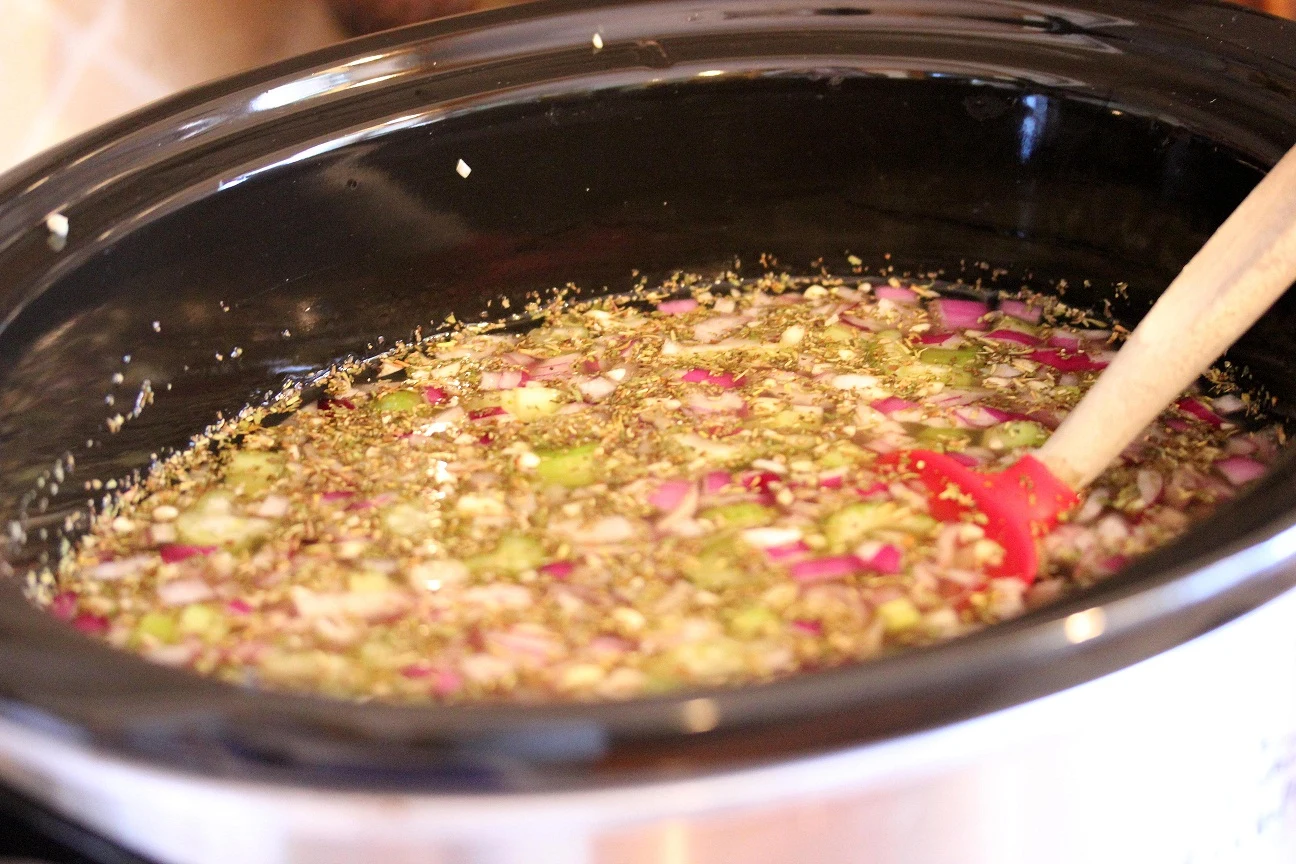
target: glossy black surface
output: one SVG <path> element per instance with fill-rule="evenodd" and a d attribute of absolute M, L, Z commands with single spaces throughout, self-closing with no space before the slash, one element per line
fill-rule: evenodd
<path fill-rule="evenodd" d="M 286 379 L 348 353 L 367 354 L 445 317 L 477 318 L 487 299 L 574 282 L 591 291 L 624 290 L 636 277 L 680 269 L 757 271 L 761 252 L 793 270 L 844 269 L 848 252 L 877 267 L 1050 291 L 1063 278 L 1071 302 L 1099 304 L 1128 282 L 1114 310 L 1131 323 L 1296 136 L 1296 45 L 1290 25 L 1220 4 L 968 2 L 813 5 L 778 3 L 537 4 L 384 34 L 190 93 L 87 137 L 0 179 L 0 523 L 17 519 L 28 542 L 10 544 L 7 560 L 23 571 L 56 543 L 63 518 L 85 504 L 84 482 L 123 475 Z M 1296 581 L 1289 561 L 1296 486 L 1288 463 L 1258 490 L 1178 544 L 1081 598 L 935 650 L 767 686 L 600 706 L 425 709 L 354 705 L 241 691 L 109 651 L 28 608 L 12 581 L 0 587 L 0 692 L 8 715 L 134 754 L 213 773 L 332 783 L 491 791 L 625 780 L 782 758 L 937 725 L 1057 690 L 1174 646 L 1254 607 Z M 1285 300 L 1232 354 L 1290 406 L 1296 308 Z M 1066 644 L 1061 619 L 1095 603 L 1105 606 L 1108 632 L 1080 648 Z M 719 726 L 694 735 L 683 706 L 693 698 L 714 699 Z M 114 435 L 104 421 L 129 410 L 146 379 L 157 399 Z M 72 220 L 66 249 L 52 250 L 43 218 L 58 210 Z"/>

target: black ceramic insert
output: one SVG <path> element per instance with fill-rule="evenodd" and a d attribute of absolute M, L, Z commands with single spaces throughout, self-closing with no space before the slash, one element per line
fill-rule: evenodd
<path fill-rule="evenodd" d="M 444 21 L 368 38 L 185 94 L 76 141 L 0 178 L 0 519 L 9 567 L 21 574 L 55 552 L 65 518 L 85 506 L 87 481 L 117 479 L 287 380 L 347 354 L 369 355 L 446 317 L 477 320 L 489 300 L 574 282 L 591 292 L 617 291 L 675 269 L 760 273 L 762 252 L 793 272 L 848 271 L 851 254 L 877 272 L 934 273 L 989 288 L 1053 290 L 1134 321 L 1296 136 L 1296 34 L 1288 23 L 1212 2 L 850 2 L 829 7 L 771 0 L 599 4 L 559 0 Z M 522 789 L 611 782 L 787 758 L 943 724 L 1058 690 L 1175 646 L 1253 608 L 1296 582 L 1288 551 L 1296 488 L 1288 462 L 1256 491 L 1168 549 L 1071 602 L 935 649 L 764 686 L 595 706 L 414 708 L 351 704 L 246 691 L 154 665 L 87 640 L 26 605 L 15 579 L 0 585 L 0 710 L 59 734 L 214 774 L 339 784 L 466 790 Z M 1290 410 L 1296 305 L 1285 300 L 1230 354 Z M 1106 609 L 1108 633 L 1078 648 L 1065 642 L 1064 616 L 1096 604 Z M 712 699 L 720 723 L 705 734 L 689 731 L 687 702 Z M 67 245 L 55 250 L 43 220 L 58 211 L 71 220 Z M 112 434 L 108 418 L 130 414 L 145 383 L 154 401 Z"/>

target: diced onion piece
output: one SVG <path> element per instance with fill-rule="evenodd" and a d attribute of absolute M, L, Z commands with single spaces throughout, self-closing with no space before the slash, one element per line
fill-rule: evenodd
<path fill-rule="evenodd" d="M 874 288 L 874 294 L 879 299 L 884 299 L 900 305 L 917 305 L 919 301 L 919 296 L 909 288 L 891 286 L 887 285 Z"/>
<path fill-rule="evenodd" d="M 1159 472 L 1149 469 L 1143 469 L 1138 472 L 1136 480 L 1141 502 L 1144 507 L 1149 507 L 1156 503 L 1161 497 L 1165 483 L 1163 476 Z"/>
<path fill-rule="evenodd" d="M 1178 408 L 1197 419 L 1215 428 L 1222 426 L 1224 422 L 1222 418 L 1217 415 L 1197 399 L 1190 397 L 1186 397 L 1175 402 Z"/>
<path fill-rule="evenodd" d="M 163 562 L 168 564 L 181 562 L 191 557 L 208 555 L 216 551 L 217 546 L 203 546 L 183 544 L 169 544 L 159 548 L 159 553 Z M 345 493 L 349 496 L 352 493 Z"/>
<path fill-rule="evenodd" d="M 988 312 L 988 306 L 984 302 L 957 298 L 942 297 L 931 302 L 931 308 L 937 320 L 948 330 L 976 329 L 981 320 Z"/>
<path fill-rule="evenodd" d="M 664 512 L 672 511 L 681 503 L 693 487 L 691 482 L 684 480 L 670 480 L 660 484 L 654 492 L 649 495 L 648 502 L 654 507 Z"/>
<path fill-rule="evenodd" d="M 668 315 L 675 315 L 690 312 L 698 308 L 698 300 L 691 298 L 678 299 L 665 301 L 657 305 L 657 309 L 661 314 Z"/>
<path fill-rule="evenodd" d="M 1215 463 L 1215 467 L 1233 486 L 1242 486 L 1266 474 L 1267 468 L 1264 464 L 1253 459 L 1241 456 L 1233 456 Z"/>
<path fill-rule="evenodd" d="M 1009 329 L 996 329 L 986 334 L 984 338 L 1005 342 L 1009 342 L 1018 344 L 1029 347 L 1034 347 L 1040 344 L 1041 340 L 1031 334 Z"/>
<path fill-rule="evenodd" d="M 917 403 L 912 402 L 896 397 L 887 397 L 882 399 L 874 401 L 870 403 L 872 408 L 884 414 L 889 415 L 899 411 L 918 407 Z"/>
<path fill-rule="evenodd" d="M 1213 400 L 1212 406 L 1217 414 L 1225 415 L 1235 413 L 1241 411 L 1246 407 L 1246 403 L 1236 394 L 1227 394 Z"/>
<path fill-rule="evenodd" d="M 606 377 L 601 377 L 580 380 L 577 384 L 577 388 L 588 402 L 598 402 L 604 399 L 617 389 L 617 383 Z"/>
<path fill-rule="evenodd" d="M 1003 313 L 1028 323 L 1038 323 L 1042 316 L 1042 309 L 1020 300 L 1010 300 L 1006 299 L 1000 301 L 998 309 Z"/>
<path fill-rule="evenodd" d="M 1096 371 L 1106 368 L 1109 363 L 1106 359 L 1100 359 L 1083 354 L 1066 352 L 1059 350 L 1037 350 L 1026 356 L 1032 361 L 1046 365 L 1062 372 L 1073 372 Z"/>
<path fill-rule="evenodd" d="M 853 554 L 824 557 L 794 563 L 788 571 L 792 579 L 803 584 L 808 584 L 839 579 L 864 569 L 864 562 Z"/>

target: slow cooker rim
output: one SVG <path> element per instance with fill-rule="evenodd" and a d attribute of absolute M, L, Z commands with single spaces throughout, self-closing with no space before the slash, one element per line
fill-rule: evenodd
<path fill-rule="evenodd" d="M 27 711 L 62 704 L 51 712 L 67 734 L 81 735 L 139 756 L 190 763 L 202 770 L 298 777 L 300 765 L 266 773 L 255 765 L 283 742 L 241 736 L 253 727 L 272 728 L 274 720 L 306 721 L 378 742 L 444 734 L 454 747 L 436 750 L 440 760 L 452 751 L 472 762 L 487 753 L 572 767 L 598 763 L 609 749 L 692 739 L 708 745 L 755 727 L 803 722 L 817 713 L 841 732 L 836 742 L 874 740 L 972 716 L 1061 689 L 1185 641 L 1243 613 L 1296 584 L 1296 573 L 1285 573 L 1280 565 L 1292 557 L 1292 519 L 1273 521 L 1187 564 L 1154 575 L 1156 556 L 1092 591 L 958 641 L 887 660 L 737 690 L 691 691 L 670 697 L 624 703 L 549 707 L 479 706 L 439 709 L 347 704 L 309 697 L 262 693 L 251 696 L 234 688 L 149 664 L 85 639 L 26 604 L 11 579 L 3 585 L 2 625 L 67 663 L 83 656 L 118 667 L 129 677 L 147 670 L 148 677 L 197 702 L 163 707 L 171 718 L 136 725 L 110 714 L 71 711 L 60 693 L 34 699 L 19 692 L 7 712 L 33 718 Z M 344 44 L 181 94 L 77 139 L 16 168 L 0 180 L 0 200 L 25 196 L 61 171 L 148 127 L 174 132 L 168 124 L 193 109 L 271 82 L 282 82 L 344 60 L 457 33 L 598 8 L 585 0 L 557 0 L 416 26 Z M 1039 673 L 1028 686 L 1000 686 L 963 705 L 949 705 L 926 721 L 905 714 L 899 728 L 845 717 L 862 705 L 877 705 L 859 694 L 878 690 L 912 694 L 932 687 L 913 684 L 913 678 L 942 679 L 942 668 L 979 669 L 1002 678 L 1001 658 L 1010 646 L 1044 649 L 1032 657 Z M 1099 608 L 1110 624 L 1104 634 L 1075 649 L 1065 635 L 1066 617 Z M 1251 497 L 1269 495 L 1296 508 L 1296 467 L 1289 458 Z M 1062 650 L 1084 659 L 1087 672 L 1048 670 L 1044 662 Z M 330 785 L 367 782 L 335 768 L 316 778 Z M 232 742 L 257 753 L 247 762 L 229 761 L 226 751 Z M 1159 634 L 1137 648 L 1124 643 L 1151 626 Z M 1069 3 L 1073 8 L 1110 10 L 1112 3 L 1092 1 Z M 537 745 L 533 734 L 547 730 L 558 733 L 551 745 Z M 1169 629 L 1161 619 L 1174 612 L 1194 612 Z M 1251 560 L 1251 569 L 1228 576 L 1228 565 Z M 979 8 L 1006 4 L 972 0 L 954 5 Z M 908 669 L 908 681 L 898 681 L 896 671 Z M 1191 5 L 1209 7 L 1221 4 L 1201 0 Z M 520 731 L 524 740 L 498 735 Z M 583 782 L 598 782 L 594 774 L 583 774 Z M 201 742 L 222 741 L 214 751 Z"/>

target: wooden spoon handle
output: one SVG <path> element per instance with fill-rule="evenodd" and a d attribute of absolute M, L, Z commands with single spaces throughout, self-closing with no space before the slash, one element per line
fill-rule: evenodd
<path fill-rule="evenodd" d="M 1036 456 L 1057 477 L 1077 491 L 1090 483 L 1125 449 L 1172 400 L 1194 381 L 1296 281 L 1296 151 L 1295 147 L 1284 156 L 1185 267 L 1136 328 L 1109 367 Z"/>

